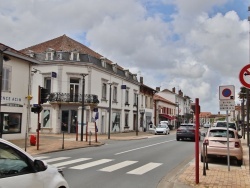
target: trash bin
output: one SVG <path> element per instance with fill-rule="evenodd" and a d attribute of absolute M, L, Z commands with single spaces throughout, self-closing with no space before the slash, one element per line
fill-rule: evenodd
<path fill-rule="evenodd" d="M 34 135 L 30 135 L 30 144 L 31 146 L 35 146 L 36 144 L 36 136 Z"/>

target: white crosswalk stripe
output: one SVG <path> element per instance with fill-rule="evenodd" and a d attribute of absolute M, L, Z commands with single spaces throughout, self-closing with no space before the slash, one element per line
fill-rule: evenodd
<path fill-rule="evenodd" d="M 102 159 L 100 160 L 99 160 L 91 162 L 85 164 L 79 165 L 72 167 L 70 167 L 70 169 L 74 169 L 81 170 L 95 166 L 106 163 L 114 160 L 112 159 Z"/>
<path fill-rule="evenodd" d="M 122 168 L 133 164 L 139 162 L 137 161 L 125 161 L 123 162 L 109 166 L 110 167 L 103 168 L 98 171 L 114 172 L 112 171 L 114 171 Z"/>
<path fill-rule="evenodd" d="M 51 158 L 48 156 L 39 156 L 35 159 L 39 159 L 44 161 L 56 167 L 72 169 L 77 170 L 81 170 L 96 166 L 110 162 L 114 160 L 115 159 L 102 159 L 85 163 L 81 163 L 92 159 L 93 158 L 85 158 L 69 159 L 72 157 L 61 157 Z M 138 175 L 142 175 L 162 165 L 162 163 L 155 163 L 151 162 L 146 164 L 128 172 L 126 174 Z M 113 172 L 120 169 L 130 166 L 131 166 L 136 163 L 138 163 L 138 161 L 131 161 L 127 160 L 122 162 L 120 162 L 100 169 L 97 171 L 108 172 Z M 80 163 L 77 166 L 76 163 Z M 70 166 L 66 165 L 71 165 L 71 168 Z"/>
<path fill-rule="evenodd" d="M 49 163 L 57 161 L 64 160 L 69 158 L 71 157 L 59 157 L 55 158 L 43 160 L 44 161 L 48 163 Z"/>
<path fill-rule="evenodd" d="M 127 172 L 127 174 L 141 175 L 163 164 L 161 163 L 149 163 L 145 165 L 131 171 Z"/>
<path fill-rule="evenodd" d="M 63 166 L 72 164 L 84 161 L 92 159 L 93 158 L 78 158 L 80 159 L 76 159 L 68 161 L 58 163 L 52 164 L 53 166 L 58 167 L 63 167 Z"/>

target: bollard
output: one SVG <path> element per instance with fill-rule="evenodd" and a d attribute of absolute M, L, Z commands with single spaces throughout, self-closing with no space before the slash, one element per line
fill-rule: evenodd
<path fill-rule="evenodd" d="M 206 170 L 209 170 L 208 165 L 208 160 L 207 157 L 208 159 L 207 154 L 207 145 L 209 144 L 205 143 L 204 142 L 205 146 L 205 160 L 206 166 Z"/>
<path fill-rule="evenodd" d="M 63 132 L 63 137 L 62 141 L 63 139 L 62 145 L 62 149 L 64 149 L 64 130 Z"/>
<path fill-rule="evenodd" d="M 92 132 L 90 130 L 89 137 L 89 145 L 91 145 L 91 138 Z"/>
<path fill-rule="evenodd" d="M 206 158 L 205 149 L 205 143 L 203 143 L 203 175 L 206 176 L 206 172 L 205 163 Z"/>

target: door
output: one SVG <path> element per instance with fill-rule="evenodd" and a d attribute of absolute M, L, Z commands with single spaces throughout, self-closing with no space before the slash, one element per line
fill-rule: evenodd
<path fill-rule="evenodd" d="M 77 111 L 75 110 L 71 110 L 71 114 L 70 118 L 71 116 L 70 121 L 70 133 L 76 133 L 77 119 Z"/>
<path fill-rule="evenodd" d="M 62 116 L 61 121 L 62 119 L 61 126 L 61 131 L 68 132 L 69 128 L 69 111 L 67 110 L 62 110 Z"/>
<path fill-rule="evenodd" d="M 70 102 L 76 102 L 80 101 L 78 100 L 79 96 L 79 81 L 81 81 L 77 78 L 71 78 L 70 81 Z"/>

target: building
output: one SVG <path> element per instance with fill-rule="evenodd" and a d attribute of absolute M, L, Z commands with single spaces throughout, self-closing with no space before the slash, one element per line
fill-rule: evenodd
<path fill-rule="evenodd" d="M 86 132 L 86 124 L 89 122 L 95 122 L 99 133 L 103 134 L 141 129 L 145 126 L 140 124 L 139 129 L 139 110 L 145 111 L 145 120 L 148 121 L 153 115 L 146 115 L 150 112 L 146 111 L 148 103 L 139 100 L 137 104 L 136 99 L 147 95 L 144 91 L 145 86 L 138 82 L 136 74 L 133 74 L 128 70 L 121 67 L 117 64 L 99 54 L 82 44 L 64 35 L 54 39 L 26 48 L 20 51 L 41 62 L 40 64 L 32 67 L 34 71 L 31 78 L 33 99 L 31 100 L 31 104 L 37 104 L 39 93 L 38 87 L 40 86 L 49 90 L 49 99 L 47 103 L 42 104 L 43 110 L 41 113 L 41 132 L 52 133 L 59 133 L 63 131 L 70 133 L 79 132 L 79 130 Z M 38 124 L 38 119 L 35 114 L 32 114 L 30 128 L 31 132 L 35 132 Z M 153 91 L 149 95 L 152 98 Z M 153 110 L 149 104 L 149 109 Z"/>
<path fill-rule="evenodd" d="M 25 138 L 28 132 L 28 128 L 30 124 L 29 120 L 30 102 L 31 97 L 30 92 L 30 80 L 31 66 L 39 63 L 39 61 L 29 57 L 10 47 L 0 43 L 0 54 L 1 74 L 1 78 L 2 82 L 1 87 L 1 111 L 0 132 L 0 136 L 6 140 L 21 139 Z"/>

